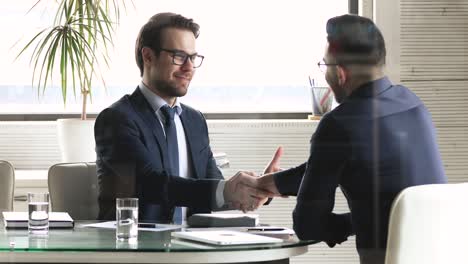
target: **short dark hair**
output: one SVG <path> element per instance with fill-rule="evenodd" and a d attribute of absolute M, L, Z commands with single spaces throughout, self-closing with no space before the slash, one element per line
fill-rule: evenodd
<path fill-rule="evenodd" d="M 151 17 L 147 23 L 142 27 L 139 33 L 136 41 L 135 50 L 135 56 L 136 62 L 140 70 L 141 77 L 144 71 L 142 54 L 141 52 L 143 47 L 148 47 L 155 51 L 158 55 L 161 49 L 162 37 L 162 31 L 167 28 L 176 28 L 187 29 L 193 32 L 196 39 L 199 34 L 199 25 L 192 20 L 194 19 L 189 19 L 181 15 L 167 12 L 168 13 L 159 13 Z"/>
<path fill-rule="evenodd" d="M 328 20 L 326 30 L 328 35 L 327 38 L 329 44 L 328 51 L 337 61 L 336 63 L 345 65 L 350 64 L 385 65 L 386 49 L 384 39 L 382 34 L 373 21 L 365 17 L 354 15 L 342 15 Z"/>

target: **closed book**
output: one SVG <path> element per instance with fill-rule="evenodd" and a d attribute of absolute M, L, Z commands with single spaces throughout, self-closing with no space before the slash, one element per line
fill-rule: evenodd
<path fill-rule="evenodd" d="M 187 224 L 192 227 L 253 227 L 258 225 L 259 219 L 258 215 L 250 214 L 231 214 L 217 213 L 215 214 L 194 214 L 187 219 Z"/>
<path fill-rule="evenodd" d="M 4 226 L 7 228 L 28 228 L 28 212 L 3 212 Z M 49 212 L 49 228 L 74 228 L 74 221 L 68 213 L 64 212 Z"/>

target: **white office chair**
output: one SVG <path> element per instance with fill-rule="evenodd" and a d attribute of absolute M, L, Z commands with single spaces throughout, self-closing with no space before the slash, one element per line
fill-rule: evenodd
<path fill-rule="evenodd" d="M 0 160 L 0 214 L 4 211 L 13 211 L 13 205 L 14 185 L 15 181 L 14 168 L 10 163 L 6 161 Z"/>
<path fill-rule="evenodd" d="M 96 220 L 98 213 L 98 203 L 97 199 L 98 193 L 96 169 L 95 163 L 61 163 L 50 166 L 48 173 L 48 183 L 52 208 L 53 211 L 60 212 L 68 212 L 74 220 Z"/>
<path fill-rule="evenodd" d="M 451 263 L 449 264 L 468 263 L 468 182 L 458 184 L 438 184 L 410 187 L 402 191 L 394 201 L 391 211 L 389 226 L 389 233 L 387 243 L 386 264 L 412 264 L 416 263 L 433 264 Z"/>

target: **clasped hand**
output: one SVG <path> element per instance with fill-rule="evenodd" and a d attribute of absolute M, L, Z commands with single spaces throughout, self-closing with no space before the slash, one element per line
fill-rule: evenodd
<path fill-rule="evenodd" d="M 259 176 L 252 172 L 240 171 L 237 173 L 226 182 L 224 192 L 225 201 L 233 208 L 241 210 L 244 212 L 256 210 L 270 198 L 281 195 L 276 187 L 272 173 L 280 171 L 279 160 L 282 154 L 282 149 L 280 146 L 276 151 L 272 159 L 265 169 L 263 176 Z"/>

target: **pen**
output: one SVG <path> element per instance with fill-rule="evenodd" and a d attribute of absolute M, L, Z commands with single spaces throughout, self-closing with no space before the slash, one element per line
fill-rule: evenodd
<path fill-rule="evenodd" d="M 285 229 L 283 228 L 248 228 L 247 231 L 282 231 Z"/>
<path fill-rule="evenodd" d="M 138 227 L 145 228 L 158 228 L 157 224 L 151 223 L 138 223 Z"/>

